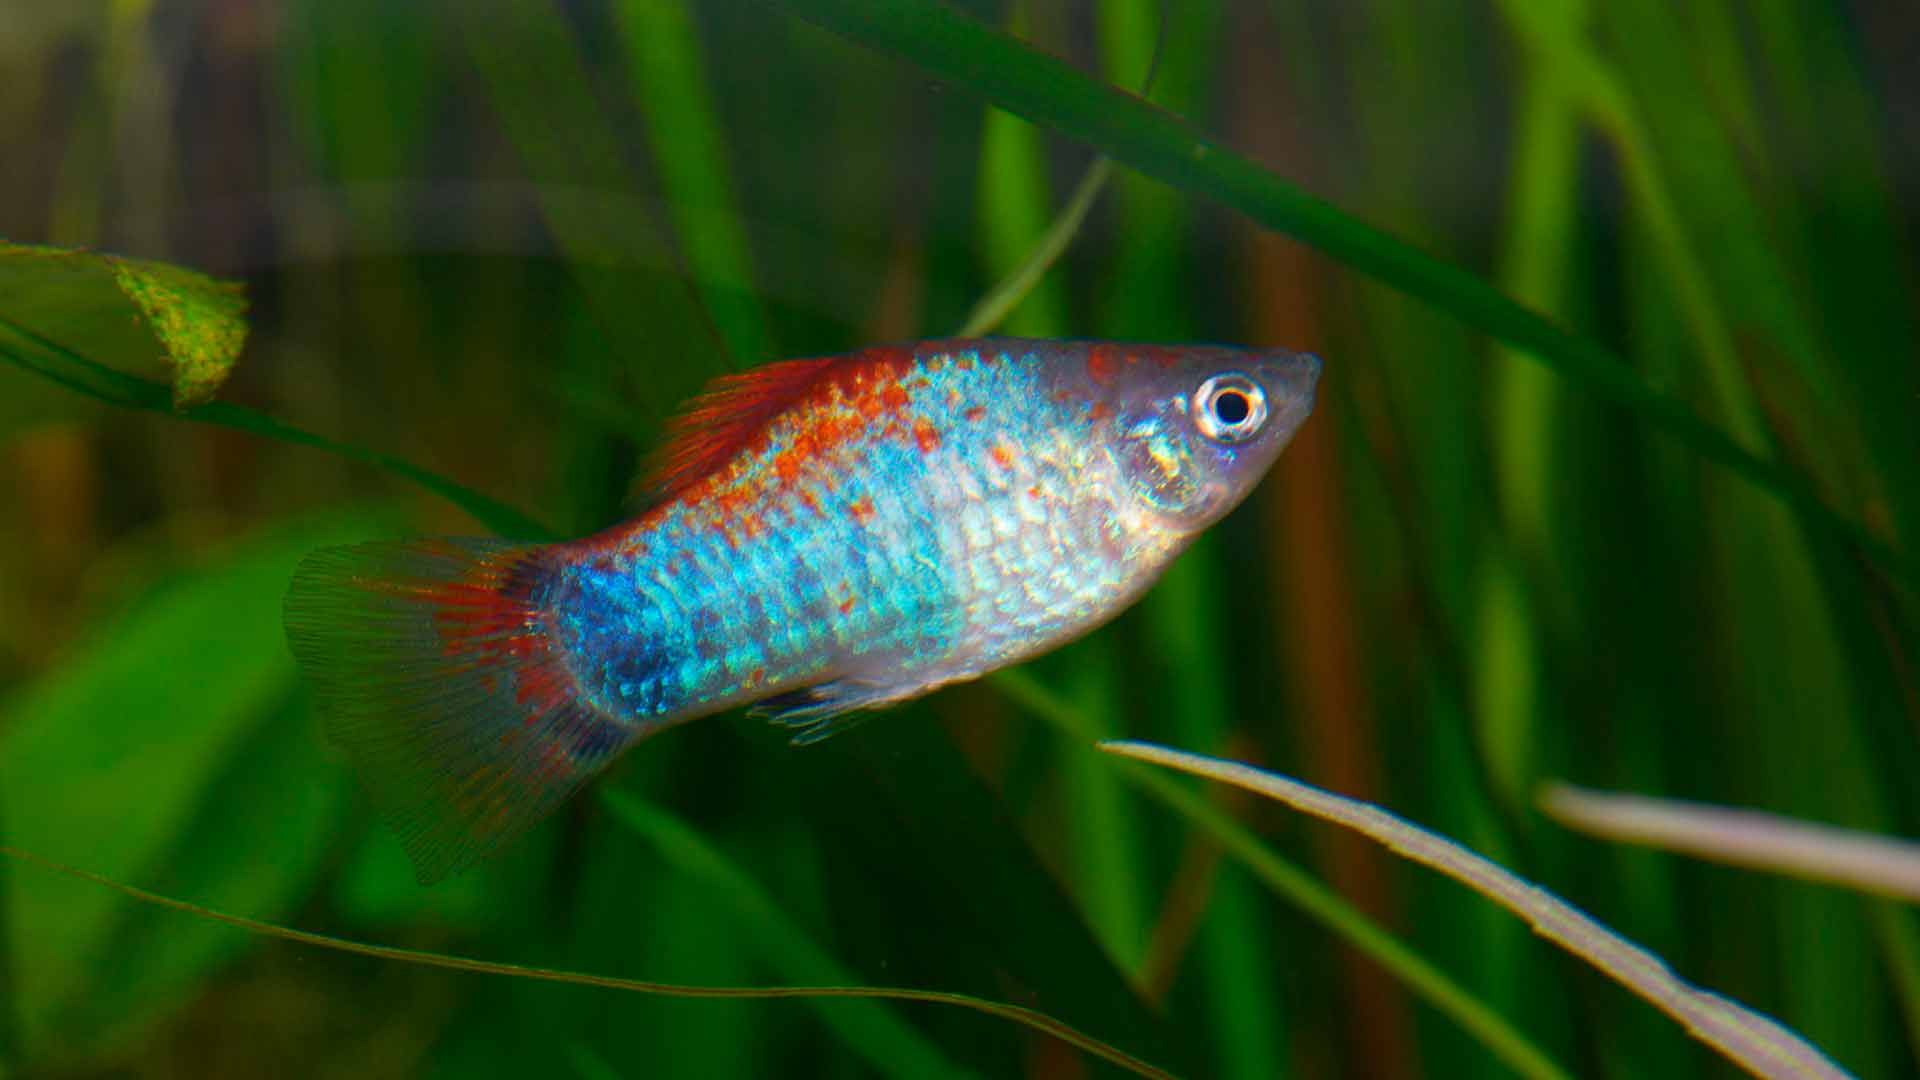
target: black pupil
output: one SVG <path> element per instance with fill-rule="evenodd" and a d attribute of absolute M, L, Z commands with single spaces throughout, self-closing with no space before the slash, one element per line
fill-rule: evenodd
<path fill-rule="evenodd" d="M 1250 414 L 1250 401 L 1244 393 L 1236 390 L 1226 390 L 1216 396 L 1213 403 L 1213 410 L 1217 419 L 1225 425 L 1234 426 L 1244 422 Z"/>

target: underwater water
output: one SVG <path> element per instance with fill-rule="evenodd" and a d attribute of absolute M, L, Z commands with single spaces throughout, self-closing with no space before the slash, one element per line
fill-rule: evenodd
<path fill-rule="evenodd" d="M 356 942 L 646 983 L 572 985 L 278 939 L 13 858 L 0 859 L 0 1076 L 1218 1076 L 1222 1077 L 1727 1076 L 1737 1067 L 1494 903 L 1361 837 L 1275 802 L 1099 753 L 1096 740 L 1130 738 L 1252 764 L 1392 811 L 1561 896 L 1701 986 L 1774 1018 L 1859 1077 L 1920 1075 L 1920 948 L 1910 848 L 1880 848 L 1848 882 L 1733 864 L 1725 830 L 1701 858 L 1596 835 L 1558 785 L 1747 809 L 1889 839 L 1920 836 L 1920 37 L 1920 9 L 1904 0 L 1492 0 L 1229 0 L 941 3 L 936 0 L 171 0 L 0 4 L 0 845 L 217 911 Z M 1262 484 L 1116 621 L 1031 663 L 910 702 L 811 747 L 738 710 L 649 737 L 544 824 L 470 872 L 424 888 L 319 720 L 283 636 L 281 601 L 301 555 L 319 546 L 409 535 L 580 537 L 631 516 L 663 423 L 710 379 L 754 364 L 966 332 L 1307 350 L 1325 359 L 1314 412 Z M 887 987 L 965 997 L 697 997 L 684 987 Z"/>

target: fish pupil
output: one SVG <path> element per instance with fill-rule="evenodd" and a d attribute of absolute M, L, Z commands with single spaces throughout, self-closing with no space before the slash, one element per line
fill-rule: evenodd
<path fill-rule="evenodd" d="M 1251 403 L 1245 394 L 1236 390 L 1226 390 L 1217 395 L 1213 401 L 1213 412 L 1219 422 L 1230 427 L 1243 423 L 1251 413 Z"/>

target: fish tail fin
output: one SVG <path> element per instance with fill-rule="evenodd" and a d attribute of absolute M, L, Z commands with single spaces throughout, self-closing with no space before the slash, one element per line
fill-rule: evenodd
<path fill-rule="evenodd" d="M 394 826 L 423 884 L 461 872 L 548 814 L 627 745 L 638 732 L 585 702 L 552 636 L 547 597 L 556 576 L 549 549 L 481 539 L 429 539 L 369 543 L 314 551 L 298 567 L 284 603 L 284 619 L 291 649 L 311 686 L 331 739 L 348 752 L 373 799 Z"/>

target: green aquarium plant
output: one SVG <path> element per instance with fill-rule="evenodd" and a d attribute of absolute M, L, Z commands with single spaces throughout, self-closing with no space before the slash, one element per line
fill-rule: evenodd
<path fill-rule="evenodd" d="M 0 1072 L 7 1075 L 1156 1076 L 1901 1076 L 1920 1071 L 1920 942 L 1911 905 L 1920 772 L 1920 373 L 1911 5 L 1889 0 L 1510 2 L 803 0 L 511 0 L 485 5 L 314 0 L 212 6 L 152 0 L 0 10 L 0 573 Z M 1314 418 L 1248 501 L 1190 547 L 1133 610 L 1050 656 L 913 702 L 811 748 L 740 714 L 654 737 L 524 839 L 451 880 L 424 887 L 333 749 L 284 641 L 282 597 L 304 551 L 405 535 L 577 538 L 634 516 L 666 419 L 713 378 L 759 364 L 960 333 L 1285 348 L 1325 357 Z"/>

